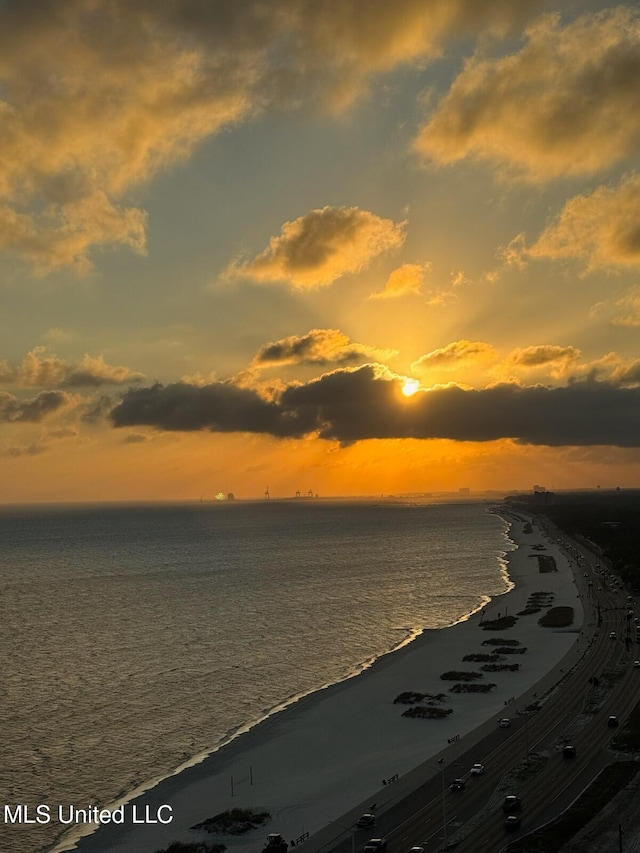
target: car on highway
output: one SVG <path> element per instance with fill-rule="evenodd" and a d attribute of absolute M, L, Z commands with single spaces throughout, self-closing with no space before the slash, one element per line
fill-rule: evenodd
<path fill-rule="evenodd" d="M 565 745 L 563 749 L 563 757 L 568 759 L 575 758 L 577 754 L 576 746 L 570 745 Z"/>
<path fill-rule="evenodd" d="M 373 838 L 365 845 L 363 849 L 363 853 L 383 853 L 387 848 L 387 843 L 386 839 L 382 838 Z"/>
<path fill-rule="evenodd" d="M 451 784 L 450 788 L 452 792 L 462 791 L 465 787 L 465 780 L 460 778 L 455 778 Z"/>
<path fill-rule="evenodd" d="M 617 716 L 613 715 L 610 715 L 608 719 L 607 725 L 612 728 L 618 726 L 618 720 Z"/>
<path fill-rule="evenodd" d="M 474 776 L 478 776 L 483 774 L 485 769 L 483 764 L 477 763 L 471 767 L 470 771 L 470 775 Z"/>
<path fill-rule="evenodd" d="M 511 831 L 519 828 L 521 824 L 521 820 L 519 816 L 515 815 L 509 815 L 506 819 L 504 823 L 506 830 Z"/>
<path fill-rule="evenodd" d="M 636 668 L 640 668 L 640 660 L 635 660 L 633 665 L 635 669 Z"/>
<path fill-rule="evenodd" d="M 614 641 L 617 637 L 617 635 L 615 631 L 611 631 L 609 637 L 610 635 L 610 639 L 614 639 Z"/>
<path fill-rule="evenodd" d="M 370 826 L 375 824 L 376 819 L 374 814 L 369 813 L 365 813 L 359 818 L 356 823 L 357 827 L 361 828 Z"/>
<path fill-rule="evenodd" d="M 425 849 L 424 846 L 414 846 L 409 849 L 408 853 L 425 853 Z"/>
<path fill-rule="evenodd" d="M 508 813 L 512 813 L 520 810 L 521 806 L 521 801 L 519 797 L 515 795 L 509 795 L 505 796 L 502 808 L 503 812 Z"/>
<path fill-rule="evenodd" d="M 499 726 L 502 728 L 509 728 L 511 725 L 511 720 L 508 718 L 503 718 L 499 720 Z"/>

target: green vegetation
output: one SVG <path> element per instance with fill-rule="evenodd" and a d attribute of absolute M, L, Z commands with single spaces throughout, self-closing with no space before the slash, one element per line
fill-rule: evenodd
<path fill-rule="evenodd" d="M 624 583 L 640 593 L 640 526 L 637 522 L 640 512 L 640 490 L 599 490 L 590 492 L 553 495 L 553 503 L 544 507 L 545 514 L 560 528 L 570 536 L 588 539 L 601 550 L 603 558 L 610 562 L 615 572 L 619 573 Z M 523 507 L 531 511 L 540 512 L 541 506 L 536 506 L 532 496 L 509 498 L 509 504 Z"/>
<path fill-rule="evenodd" d="M 488 621 L 483 621 L 479 626 L 484 630 L 505 630 L 514 626 L 518 620 L 513 616 L 504 616 L 502 617 Z"/>
<path fill-rule="evenodd" d="M 509 783 L 515 786 L 521 785 L 527 780 L 537 775 L 546 765 L 550 760 L 549 756 L 540 754 L 535 752 L 530 752 L 528 756 L 528 760 L 526 759 L 512 771 L 507 776 Z"/>
<path fill-rule="evenodd" d="M 632 711 L 627 720 L 624 727 L 620 729 L 612 743 L 613 748 L 624 751 L 631 751 L 640 752 L 640 702 L 638 702 Z"/>
<path fill-rule="evenodd" d="M 442 680 L 471 681 L 478 679 L 483 678 L 483 674 L 473 671 L 448 671 L 439 675 Z"/>
<path fill-rule="evenodd" d="M 516 648 L 512 647 L 498 647 L 497 651 L 501 654 L 510 655 L 519 654 L 523 654 L 527 652 L 527 647 L 518 647 Z"/>
<path fill-rule="evenodd" d="M 516 639 L 491 638 L 483 641 L 482 645 L 514 646 L 520 646 L 520 641 Z"/>
<path fill-rule="evenodd" d="M 574 608 L 567 606 L 553 607 L 542 617 L 538 620 L 538 624 L 544 627 L 566 627 L 572 624 L 574 619 Z"/>
<path fill-rule="evenodd" d="M 614 796 L 631 781 L 640 769 L 640 764 L 629 761 L 616 763 L 606 767 L 573 805 L 556 820 L 535 831 L 523 838 L 508 844 L 506 848 L 507 853 L 538 853 L 541 849 L 548 853 L 559 853 L 564 845 L 589 823 Z"/>
<path fill-rule="evenodd" d="M 204 842 L 181 842 L 177 841 L 171 843 L 168 848 L 158 849 L 154 853 L 220 853 L 226 849 L 225 844 L 211 844 Z"/>
<path fill-rule="evenodd" d="M 405 711 L 402 715 L 404 717 L 416 718 L 439 719 L 443 718 L 454 712 L 452 708 L 446 709 L 427 706 L 413 706 Z"/>
<path fill-rule="evenodd" d="M 192 827 L 192 829 L 201 830 L 205 830 L 215 833 L 224 833 L 234 835 L 241 834 L 252 830 L 269 820 L 270 816 L 269 812 L 253 812 L 248 809 L 234 808 L 218 814 Z"/>
<path fill-rule="evenodd" d="M 481 669 L 486 672 L 511 671 L 516 671 L 520 668 L 520 664 L 516 663 L 514 664 L 487 664 L 482 666 Z"/>
<path fill-rule="evenodd" d="M 537 607 L 528 607 L 523 610 L 517 613 L 517 616 L 522 616 L 531 615 L 540 612 L 541 608 Z"/>

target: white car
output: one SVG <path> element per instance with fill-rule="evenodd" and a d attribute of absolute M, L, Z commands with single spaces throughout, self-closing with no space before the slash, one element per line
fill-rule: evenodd
<path fill-rule="evenodd" d="M 472 766 L 470 771 L 470 775 L 474 776 L 478 776 L 483 774 L 485 769 L 483 764 L 477 763 Z"/>
<path fill-rule="evenodd" d="M 508 718 L 503 718 L 499 720 L 499 726 L 502 728 L 509 728 L 511 725 L 511 720 Z"/>
<path fill-rule="evenodd" d="M 364 853 L 384 853 L 387 848 L 387 843 L 386 839 L 382 838 L 373 838 L 365 845 L 363 849 Z"/>

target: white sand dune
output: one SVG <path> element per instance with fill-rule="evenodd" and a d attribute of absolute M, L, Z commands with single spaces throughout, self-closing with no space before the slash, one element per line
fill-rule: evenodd
<path fill-rule="evenodd" d="M 304 851 L 316 849 L 351 823 L 357 813 L 375 801 L 379 813 L 416 781 L 416 773 L 406 775 L 423 762 L 442 753 L 449 763 L 501 717 L 513 714 L 522 702 L 517 701 L 555 667 L 572 662 L 583 621 L 583 610 L 569 562 L 556 544 L 548 541 L 538 527 L 525 534 L 523 521 L 509 518 L 513 525 L 509 536 L 519 547 L 509 555 L 508 573 L 515 586 L 511 591 L 489 602 L 484 612 L 445 630 L 427 631 L 409 645 L 382 658 L 362 674 L 309 696 L 264 722 L 200 764 L 161 783 L 141 799 L 154 811 L 161 802 L 171 805 L 174 817 L 171 826 L 127 825 L 116 830 L 107 826 L 79 844 L 82 853 L 151 853 L 175 840 L 194 840 L 199 836 L 188 827 L 230 807 L 248 807 L 269 811 L 273 818 L 265 827 L 242 837 L 222 839 L 232 853 L 255 853 L 262 848 L 266 832 L 278 831 L 289 841 L 309 831 L 312 836 Z M 484 680 L 494 682 L 498 687 L 487 694 L 451 694 L 445 705 L 454 712 L 443 720 L 402 718 L 406 706 L 392 702 L 401 692 L 447 693 L 452 683 L 439 679 L 444 671 L 479 669 L 481 664 L 462 662 L 463 655 L 491 650 L 481 642 L 492 636 L 516 639 L 529 650 L 525 654 L 509 656 L 506 662 L 522 664 L 517 672 L 486 673 Z M 520 617 L 512 629 L 496 632 L 482 631 L 478 623 L 523 610 L 531 593 L 539 591 L 553 593 L 553 606 L 568 605 L 575 609 L 574 623 L 570 629 L 555 630 L 538 626 L 539 614 Z M 540 574 L 536 557 L 540 552 L 555 557 L 558 572 Z M 398 775 L 391 785 L 381 782 Z M 534 545 L 544 545 L 545 551 L 534 550 Z"/>

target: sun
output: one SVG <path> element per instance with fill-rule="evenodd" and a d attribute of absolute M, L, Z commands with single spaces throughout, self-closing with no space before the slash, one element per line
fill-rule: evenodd
<path fill-rule="evenodd" d="M 420 385 L 418 380 L 410 378 L 406 378 L 401 388 L 403 395 L 409 397 L 414 395 L 419 389 Z"/>

